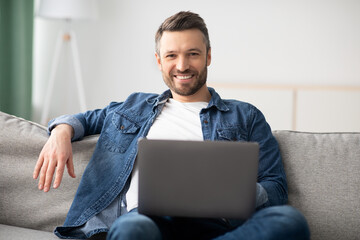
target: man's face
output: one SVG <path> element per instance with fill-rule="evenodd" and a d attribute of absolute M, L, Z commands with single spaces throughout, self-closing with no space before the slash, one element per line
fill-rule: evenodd
<path fill-rule="evenodd" d="M 206 52 L 206 47 L 202 32 L 197 29 L 192 29 L 188 30 L 171 32 L 167 31 L 164 32 L 160 41 L 160 56 L 156 53 L 157 62 L 163 76 L 164 81 L 172 92 L 174 99 L 174 95 L 185 96 L 191 96 L 197 93 L 206 86 L 207 72 L 207 66 L 209 66 L 211 61 L 211 51 Z"/>

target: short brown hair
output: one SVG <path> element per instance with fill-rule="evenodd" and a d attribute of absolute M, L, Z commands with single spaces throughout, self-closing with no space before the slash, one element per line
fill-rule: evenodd
<path fill-rule="evenodd" d="M 155 40 L 155 49 L 158 55 L 160 55 L 160 41 L 164 31 L 180 31 L 192 29 L 196 29 L 200 30 L 203 34 L 204 38 L 204 41 L 206 45 L 207 52 L 210 48 L 210 42 L 209 37 L 208 30 L 204 21 L 198 14 L 190 12 L 191 11 L 182 11 L 166 19 L 160 26 L 156 33 Z"/>

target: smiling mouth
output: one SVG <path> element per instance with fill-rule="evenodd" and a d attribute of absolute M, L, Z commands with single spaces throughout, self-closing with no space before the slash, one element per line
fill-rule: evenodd
<path fill-rule="evenodd" d="M 186 80 L 190 79 L 195 75 L 191 74 L 193 75 L 174 75 L 174 77 L 180 80 Z"/>

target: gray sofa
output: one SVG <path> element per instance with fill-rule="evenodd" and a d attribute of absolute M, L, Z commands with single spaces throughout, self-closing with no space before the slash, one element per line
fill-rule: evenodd
<path fill-rule="evenodd" d="M 360 239 L 360 133 L 311 133 L 287 131 L 273 131 L 279 143 L 288 180 L 289 190 L 289 204 L 301 210 L 308 220 L 311 229 L 312 239 L 336 240 L 341 239 Z M 57 239 L 52 232 L 55 226 L 62 224 L 65 218 L 84 170 L 91 155 L 97 140 L 97 136 L 88 137 L 79 142 L 73 143 L 74 160 L 77 179 L 72 179 L 65 173 L 61 187 L 46 194 L 37 189 L 37 181 L 32 179 L 32 172 L 38 156 L 47 138 L 46 128 L 37 124 L 0 112 L 0 239 Z"/>

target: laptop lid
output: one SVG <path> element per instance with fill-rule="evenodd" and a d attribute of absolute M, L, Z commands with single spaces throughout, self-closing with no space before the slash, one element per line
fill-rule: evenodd
<path fill-rule="evenodd" d="M 258 169 L 258 157 L 259 147 L 257 143 L 216 141 L 189 141 L 140 139 L 137 159 L 139 170 L 139 201 L 138 212 L 148 215 L 167 216 L 221 218 L 230 218 L 245 219 L 249 218 L 255 209 L 256 193 L 256 185 Z"/>

